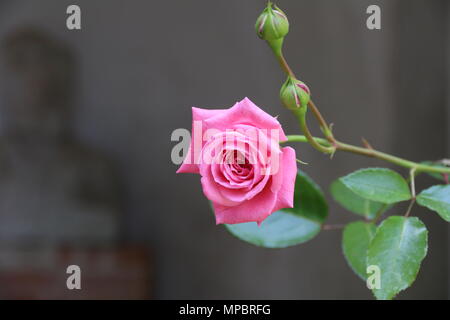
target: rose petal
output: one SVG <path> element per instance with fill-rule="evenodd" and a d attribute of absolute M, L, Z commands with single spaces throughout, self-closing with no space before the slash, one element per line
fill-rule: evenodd
<path fill-rule="evenodd" d="M 238 202 L 234 202 L 228 199 L 223 196 L 220 190 L 222 187 L 215 182 L 211 177 L 212 176 L 202 176 L 201 181 L 202 186 L 205 197 L 214 203 L 215 203 L 226 206 L 234 206 L 238 204 L 240 203 Z"/>
<path fill-rule="evenodd" d="M 281 172 L 282 174 L 280 179 L 282 183 L 277 193 L 277 200 L 273 211 L 277 211 L 284 208 L 292 208 L 294 204 L 294 198 L 295 182 L 297 174 L 296 154 L 294 149 L 290 147 L 286 147 L 282 149 L 283 153 L 282 160 Z"/>
<path fill-rule="evenodd" d="M 269 188 L 265 188 L 264 191 L 259 194 L 252 199 L 247 201 L 245 201 L 236 206 L 224 206 L 213 202 L 216 220 L 216 224 L 233 224 L 249 222 L 262 222 L 265 218 L 271 214 L 277 199 L 275 194 L 271 192 Z"/>
<path fill-rule="evenodd" d="M 230 129 L 230 125 L 235 124 L 235 125 L 242 124 L 250 124 L 255 127 L 267 130 L 275 129 L 280 131 L 280 141 L 286 141 L 287 139 L 279 122 L 273 117 L 255 105 L 251 100 L 246 97 L 241 101 L 237 103 L 231 108 L 221 113 L 209 118 L 204 121 L 205 129 L 210 128 L 222 130 Z"/>

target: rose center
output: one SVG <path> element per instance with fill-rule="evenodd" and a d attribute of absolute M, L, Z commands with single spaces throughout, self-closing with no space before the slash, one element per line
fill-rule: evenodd
<path fill-rule="evenodd" d="M 232 173 L 233 176 L 241 178 L 246 178 L 250 176 L 253 170 L 253 165 L 249 161 L 247 157 L 238 150 L 234 150 L 227 153 L 226 159 L 226 164 L 230 173 Z"/>

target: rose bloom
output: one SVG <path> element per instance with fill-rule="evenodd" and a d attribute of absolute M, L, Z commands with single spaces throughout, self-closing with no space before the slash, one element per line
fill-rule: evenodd
<path fill-rule="evenodd" d="M 271 214 L 280 209 L 293 207 L 294 188 L 297 171 L 295 150 L 290 147 L 281 148 L 278 143 L 287 139 L 277 119 L 271 116 L 262 110 L 246 97 L 229 109 L 213 110 L 192 108 L 193 123 L 192 138 L 188 153 L 177 173 L 200 173 L 204 195 L 212 202 L 217 224 L 233 224 L 249 222 L 255 222 L 259 224 Z"/>

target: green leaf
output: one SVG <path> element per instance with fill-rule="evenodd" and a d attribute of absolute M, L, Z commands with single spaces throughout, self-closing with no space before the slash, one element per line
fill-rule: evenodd
<path fill-rule="evenodd" d="M 361 215 L 369 219 L 373 219 L 377 213 L 387 208 L 386 204 L 369 200 L 359 196 L 348 188 L 339 180 L 335 180 L 330 187 L 330 191 L 335 201 L 351 212 Z"/>
<path fill-rule="evenodd" d="M 344 177 L 340 178 L 340 180 L 345 186 L 358 195 L 366 199 L 387 204 L 408 200 L 411 198 L 411 193 L 407 183 L 403 177 L 397 173 L 391 170 L 382 168 L 369 168 L 356 171 Z"/>
<path fill-rule="evenodd" d="M 354 272 L 364 280 L 367 278 L 366 268 L 367 256 L 367 252 L 369 245 L 375 234 L 376 230 L 375 224 L 358 221 L 357 222 L 351 223 L 346 226 L 343 232 L 342 245 L 344 255 L 348 263 Z"/>
<path fill-rule="evenodd" d="M 228 231 L 238 238 L 242 240 L 258 246 L 269 248 L 283 248 L 299 244 L 310 240 L 320 232 L 321 226 L 328 214 L 328 207 L 323 194 L 319 187 L 304 173 L 299 170 L 296 180 L 294 199 L 294 208 L 283 209 L 272 214 L 258 227 L 256 222 L 229 225 L 225 225 Z"/>
<path fill-rule="evenodd" d="M 449 168 L 442 163 L 429 161 L 424 161 L 420 163 L 422 164 L 439 168 Z M 431 173 L 426 173 L 429 175 L 440 181 L 445 181 L 444 177 L 442 174 L 433 172 L 429 172 Z"/>
<path fill-rule="evenodd" d="M 418 218 L 414 217 L 391 216 L 382 222 L 382 223 L 377 229 L 375 236 L 369 246 L 367 260 L 367 266 L 375 265 L 379 267 L 381 278 L 380 288 L 372 290 L 377 299 L 389 300 L 396 296 L 399 292 L 409 287 L 414 281 L 420 268 L 420 264 L 426 255 L 427 251 L 427 230 L 425 226 Z"/>
<path fill-rule="evenodd" d="M 422 206 L 426 207 L 431 210 L 436 211 L 442 218 L 448 222 L 450 222 L 450 185 L 437 185 L 429 188 L 421 192 L 417 197 L 417 203 Z"/>

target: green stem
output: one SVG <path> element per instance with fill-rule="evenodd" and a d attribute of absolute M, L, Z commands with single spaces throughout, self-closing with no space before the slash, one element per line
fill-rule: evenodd
<path fill-rule="evenodd" d="M 282 52 L 283 38 L 271 41 L 267 41 L 268 45 L 272 50 L 280 65 L 285 74 L 294 79 L 297 79 L 294 73 L 288 64 Z M 321 129 L 325 136 L 331 143 L 335 143 L 335 139 L 329 126 L 312 100 L 308 101 L 308 107 L 313 113 L 319 123 Z"/>
<path fill-rule="evenodd" d="M 413 198 L 416 198 L 416 194 L 415 181 L 415 174 L 416 168 L 412 168 L 410 171 L 410 181 L 411 193 Z"/>
<path fill-rule="evenodd" d="M 316 143 L 307 125 L 306 120 L 306 110 L 300 108 L 293 111 L 299 121 L 300 126 L 308 141 L 315 149 L 321 152 L 325 153 L 330 154 L 334 153 L 335 149 L 334 147 L 324 146 L 318 143 Z M 292 70 L 289 66 L 282 53 L 283 38 L 276 40 L 272 41 L 268 41 L 268 43 L 279 63 L 284 72 L 290 77 L 294 79 L 296 78 Z M 334 142 L 334 138 L 332 136 L 331 131 L 325 121 L 316 107 L 311 100 L 308 105 L 321 123 L 321 128 L 325 135 L 329 140 L 330 142 Z"/>
<path fill-rule="evenodd" d="M 334 144 L 336 141 L 332 133 L 331 128 L 330 128 L 320 112 L 312 100 L 311 99 L 308 103 L 308 107 L 313 113 L 319 123 L 319 125 L 321 129 L 328 141 Z"/>
<path fill-rule="evenodd" d="M 383 214 L 389 206 L 389 204 L 383 204 L 381 208 L 376 212 L 375 217 L 371 220 L 367 220 L 375 224 L 376 224 L 382 216 Z"/>
<path fill-rule="evenodd" d="M 298 142 L 309 143 L 309 142 L 306 136 L 302 135 L 289 135 L 287 136 L 288 140 L 285 142 Z M 324 146 L 329 146 L 329 142 L 325 139 L 317 137 L 313 137 L 314 140 Z"/>
<path fill-rule="evenodd" d="M 306 111 L 301 108 L 298 109 L 293 111 L 294 113 L 297 117 L 302 131 L 305 135 L 305 137 L 310 144 L 317 150 L 324 153 L 329 154 L 333 154 L 335 151 L 335 147 L 331 146 L 324 145 L 316 141 L 314 137 L 311 133 L 307 125 L 306 120 Z"/>
<path fill-rule="evenodd" d="M 404 216 L 408 218 L 410 214 L 416 200 L 415 180 L 415 173 L 416 169 L 414 168 L 413 167 L 410 171 L 410 179 L 409 177 L 411 190 L 412 197 L 410 203 Z"/>
<path fill-rule="evenodd" d="M 278 39 L 270 41 L 266 41 L 272 50 L 280 65 L 283 70 L 287 75 L 293 77 L 291 78 L 296 78 L 294 73 L 288 64 L 284 57 L 282 52 L 283 38 Z"/>
<path fill-rule="evenodd" d="M 431 166 L 418 163 L 404 159 L 379 151 L 369 148 L 365 148 L 352 145 L 336 141 L 334 146 L 336 150 L 348 152 L 365 156 L 375 158 L 389 162 L 409 169 L 415 169 L 415 173 L 424 172 L 435 173 L 450 174 L 450 168 L 438 167 Z M 306 136 L 298 135 L 291 135 L 287 137 L 289 142 L 310 142 Z M 313 141 L 314 141 L 324 147 L 333 147 L 330 142 L 325 139 L 314 137 L 312 137 Z"/>

